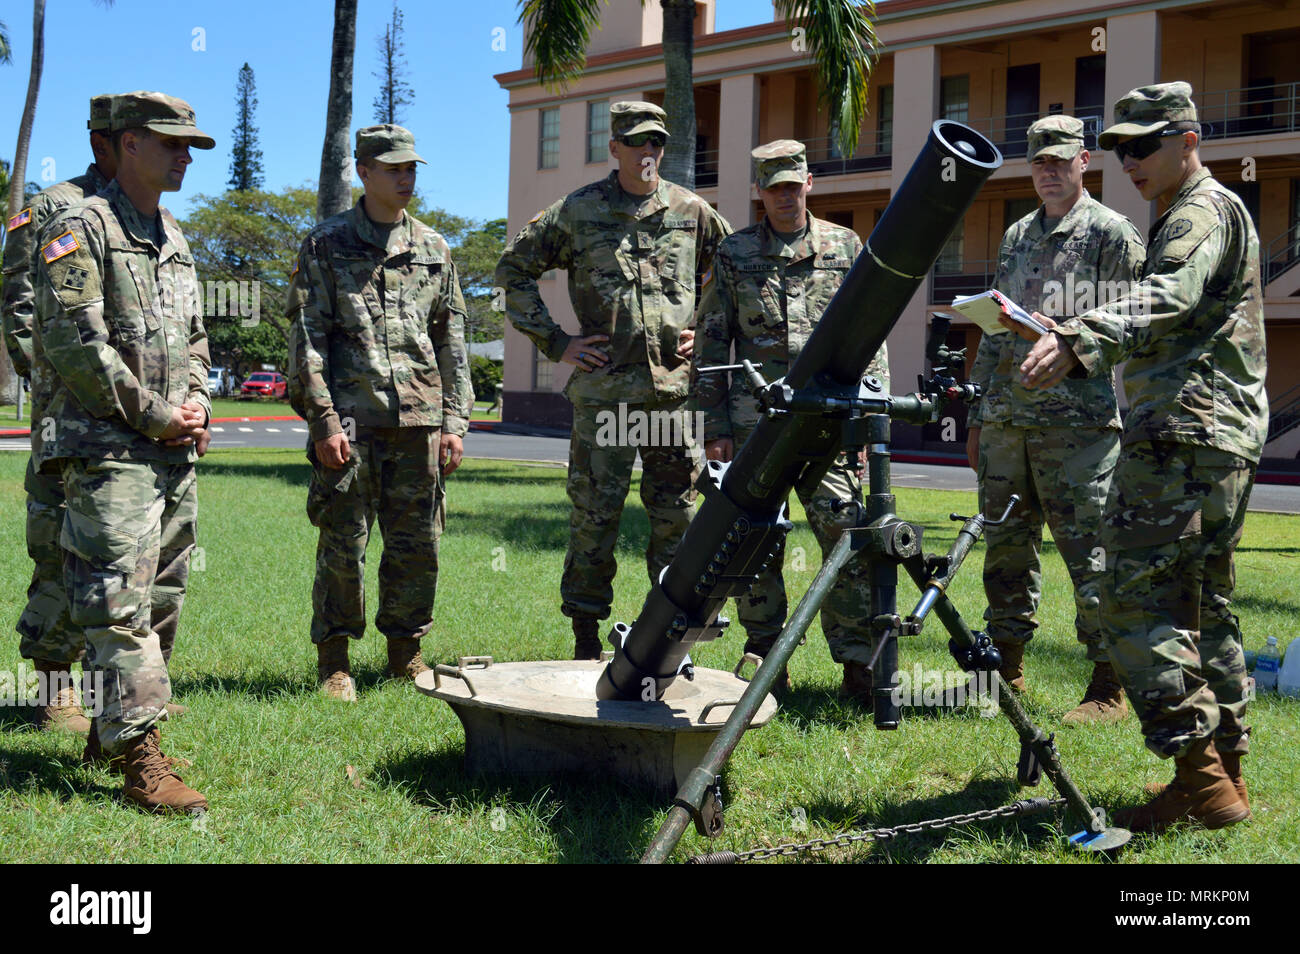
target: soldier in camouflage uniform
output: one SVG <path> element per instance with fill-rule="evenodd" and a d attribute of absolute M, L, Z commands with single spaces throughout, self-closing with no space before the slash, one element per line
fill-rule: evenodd
<path fill-rule="evenodd" d="M 84 632 L 72 624 L 63 584 L 62 551 L 58 544 L 64 508 L 64 495 L 59 475 L 39 472 L 34 454 L 28 462 L 24 483 L 27 494 L 26 542 L 34 567 L 27 604 L 15 628 L 21 637 L 20 652 L 43 674 L 46 694 L 37 722 L 43 728 L 85 732 L 89 730 L 71 674 L 71 665 L 84 657 Z M 33 358 L 36 260 L 33 255 L 36 240 L 45 224 L 62 210 L 102 190 L 115 177 L 117 164 L 109 136 L 112 96 L 102 95 L 91 98 L 88 126 L 93 159 L 85 174 L 45 189 L 8 222 L 4 254 L 3 308 L 0 312 L 4 342 L 18 375 L 32 380 L 31 413 L 33 441 L 39 440 L 52 385 L 47 375 L 36 375 Z"/>
<path fill-rule="evenodd" d="M 573 505 L 569 544 L 561 584 L 562 612 L 573 619 L 576 659 L 599 658 L 598 621 L 609 617 L 619 522 L 638 450 L 642 459 L 641 496 L 652 527 L 646 563 L 652 583 L 669 562 L 691 518 L 694 480 L 702 467 L 698 436 L 689 425 L 689 362 L 697 286 L 710 269 L 719 242 L 731 229 L 698 195 L 657 177 L 667 135 L 664 110 L 647 102 L 612 103 L 610 150 L 620 167 L 606 178 L 571 193 L 534 217 L 509 244 L 497 268 L 496 283 L 506 289 L 509 319 L 548 359 L 577 367 L 564 390 L 574 408 L 567 490 Z M 569 335 L 551 319 L 537 287 L 537 278 L 553 267 L 567 270 L 569 294 L 581 326 L 578 335 Z M 655 420 L 681 421 L 671 441 L 641 440 L 648 429 L 630 427 L 610 438 L 602 422 Z"/>
<path fill-rule="evenodd" d="M 1229 608 L 1235 577 L 1233 559 L 1267 429 L 1266 363 L 1258 237 L 1241 199 L 1218 183 L 1198 159 L 1199 126 L 1189 84 L 1173 82 L 1134 89 L 1115 105 L 1115 124 L 1101 134 L 1100 145 L 1113 149 L 1144 199 L 1159 198 L 1164 210 L 1151 229 L 1142 282 L 1127 295 L 1058 325 L 1034 346 L 1021 368 L 1026 384 L 1048 388 L 1069 373 L 1099 375 L 1126 359 L 1124 379 L 1130 407 L 1124 423 L 1123 446 L 1105 509 L 1102 532 L 1108 578 L 1102 590 L 1102 617 L 1110 658 L 1139 717 L 1148 749 L 1176 763 L 1175 779 L 1144 806 L 1115 813 L 1116 823 L 1138 831 L 1157 831 L 1186 818 L 1216 829 L 1250 817 L 1240 758 L 1247 753 L 1249 731 L 1244 721 L 1249 688 L 1237 619 Z"/>
<path fill-rule="evenodd" d="M 184 785 L 160 750 L 158 724 L 165 716 L 171 688 L 158 634 L 152 625 L 155 588 L 170 587 L 179 615 L 195 538 L 197 507 L 194 461 L 207 450 L 210 407 L 206 386 L 209 358 L 193 258 L 173 216 L 157 204 L 161 192 L 179 190 L 192 147 L 210 149 L 215 142 L 198 129 L 189 104 L 163 94 L 141 91 L 114 98 L 111 125 L 118 178 L 101 192 L 52 220 L 40 236 L 36 285 L 36 356 L 50 370 L 49 429 L 43 428 L 34 454 L 43 473 L 60 467 L 67 502 L 60 537 L 72 624 L 83 627 L 93 680 L 102 690 L 84 761 L 121 756 L 127 797 L 148 810 L 206 810 L 204 796 Z"/>
<path fill-rule="evenodd" d="M 781 378 L 793 363 L 863 247 L 853 230 L 816 218 L 807 212 L 807 196 L 813 187 L 803 143 L 782 139 L 754 148 L 755 183 L 767 213 L 764 220 L 723 240 L 701 303 L 695 364 L 697 371 L 696 395 L 704 415 L 706 457 L 728 462 L 757 426 L 761 414 L 743 375 L 720 372 L 699 373 L 698 368 L 729 364 L 734 344 L 736 363 L 746 358 L 761 366 L 767 380 Z M 854 562 L 842 572 L 821 610 L 822 626 L 835 661 L 844 667 L 841 695 L 871 702 L 870 581 L 866 563 Z M 778 554 L 746 595 L 737 599 L 738 616 L 747 631 L 746 651 L 765 657 L 783 628 L 788 607 L 782 572 L 784 552 Z M 799 495 L 825 557 L 844 530 L 856 525 L 852 508 L 834 512 L 835 500 L 860 499 L 861 487 L 858 469 L 841 453 L 813 493 Z M 883 345 L 866 372 L 880 379 L 887 394 L 889 385 L 887 348 Z"/>
<path fill-rule="evenodd" d="M 981 513 L 1002 513 L 1013 493 L 1021 500 L 1004 524 L 987 526 L 984 570 L 988 631 L 1003 656 L 1002 676 L 1014 689 L 1024 690 L 1023 653 L 1038 624 L 1034 616 L 1041 597 L 1040 547 L 1045 520 L 1074 583 L 1076 633 L 1095 669 L 1081 705 L 1064 716 L 1064 722 L 1110 721 L 1127 715 L 1123 694 L 1107 658 L 1099 616 L 1100 557 L 1094 554 L 1102 509 L 1119 450 L 1119 417 L 1112 373 L 1064 381 L 1049 390 L 1028 390 L 1019 381 L 1018 369 L 1031 345 L 1017 336 L 1003 333 L 983 336 L 970 378 L 982 388 L 982 399 L 970 410 L 968 448 L 978 474 Z M 1043 206 L 1011 226 L 1001 244 L 994 287 L 1029 310 L 1063 318 L 1124 293 L 1137 278 L 1145 252 L 1140 234 L 1129 220 L 1092 199 L 1082 184 L 1091 157 L 1084 147 L 1082 120 L 1057 114 L 1035 121 L 1027 132 L 1031 176 Z"/>
<path fill-rule="evenodd" d="M 360 639 L 365 632 L 364 569 L 366 544 L 377 517 L 383 536 L 376 628 L 387 638 L 389 676 L 409 679 L 428 669 L 420 655 L 420 640 L 431 628 L 438 573 L 438 543 L 445 524 L 445 479 L 460 465 L 473 399 L 464 334 L 465 306 L 446 240 L 404 211 L 414 193 L 418 156 L 410 131 L 390 123 L 357 130 L 355 157 L 365 193 L 352 209 L 318 224 L 303 242 L 288 298 L 290 399 L 309 426 L 308 457 L 314 467 L 306 506 L 312 524 L 320 527 L 310 635 L 318 650 L 318 674 L 325 694 L 348 701 L 357 699 L 348 661 L 348 639 Z"/>

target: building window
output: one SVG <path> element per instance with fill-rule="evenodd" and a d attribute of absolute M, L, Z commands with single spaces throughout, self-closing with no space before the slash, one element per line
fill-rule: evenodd
<path fill-rule="evenodd" d="M 969 117 L 969 74 L 959 76 L 941 78 L 940 113 L 940 118 L 962 122 L 966 122 Z"/>
<path fill-rule="evenodd" d="M 533 354 L 534 361 L 533 366 L 533 381 L 532 390 L 548 392 L 553 391 L 553 376 L 554 364 L 544 355 L 534 347 Z"/>
<path fill-rule="evenodd" d="M 560 111 L 558 107 L 541 110 L 539 116 L 539 156 L 538 169 L 559 168 L 559 147 Z"/>
<path fill-rule="evenodd" d="M 892 153 L 892 145 L 894 93 L 893 85 L 886 85 L 879 88 L 877 94 L 877 122 L 878 144 L 877 152 L 882 155 Z"/>
<path fill-rule="evenodd" d="M 961 274 L 964 260 L 964 219 L 957 226 L 938 256 L 935 266 L 935 273 L 950 275 Z"/>
<path fill-rule="evenodd" d="M 1036 196 L 1016 198 L 1004 200 L 1004 232 L 1021 219 L 1038 209 L 1040 202 Z"/>
<path fill-rule="evenodd" d="M 609 105 L 607 100 L 587 102 L 587 148 L 586 163 L 601 162 L 609 158 L 608 143 L 610 138 L 609 131 Z"/>

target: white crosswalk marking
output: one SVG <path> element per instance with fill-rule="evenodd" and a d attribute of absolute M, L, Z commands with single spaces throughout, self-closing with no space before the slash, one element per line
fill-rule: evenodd
<path fill-rule="evenodd" d="M 211 426 L 210 429 L 213 433 L 221 433 L 225 431 L 225 428 L 221 426 Z"/>
<path fill-rule="evenodd" d="M 275 427 L 265 427 L 266 432 L 271 433 L 280 433 L 282 429 Z"/>
<path fill-rule="evenodd" d="M 302 427 L 293 427 L 292 431 L 296 433 L 307 433 L 309 429 Z"/>
<path fill-rule="evenodd" d="M 255 429 L 251 427 L 240 426 L 237 431 L 248 433 L 252 433 Z"/>

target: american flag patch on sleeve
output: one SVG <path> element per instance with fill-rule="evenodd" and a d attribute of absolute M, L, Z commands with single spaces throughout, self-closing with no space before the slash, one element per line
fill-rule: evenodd
<path fill-rule="evenodd" d="M 30 207 L 20 211 L 8 220 L 6 228 L 10 231 L 30 223 L 32 217 Z"/>
<path fill-rule="evenodd" d="M 46 264 L 51 263 L 64 256 L 78 250 L 80 246 L 76 238 L 70 230 L 46 244 L 42 249 L 42 255 Z"/>

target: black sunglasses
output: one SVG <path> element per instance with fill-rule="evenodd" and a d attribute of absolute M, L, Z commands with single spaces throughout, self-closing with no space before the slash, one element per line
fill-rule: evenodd
<path fill-rule="evenodd" d="M 619 141 L 625 145 L 634 148 L 639 148 L 648 142 L 655 148 L 662 148 L 666 142 L 665 138 L 661 134 L 653 133 L 641 133 L 635 135 L 619 137 Z"/>
<path fill-rule="evenodd" d="M 1113 151 L 1121 162 L 1131 155 L 1135 160 L 1143 160 L 1158 150 L 1161 146 L 1161 139 L 1173 136 L 1180 136 L 1189 130 L 1167 128 L 1116 144 Z"/>

